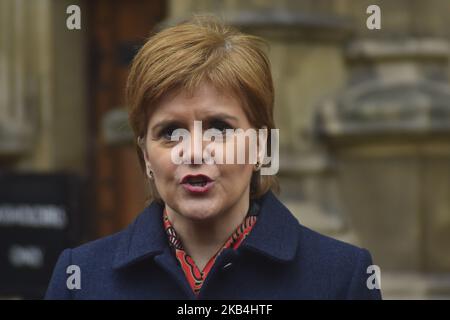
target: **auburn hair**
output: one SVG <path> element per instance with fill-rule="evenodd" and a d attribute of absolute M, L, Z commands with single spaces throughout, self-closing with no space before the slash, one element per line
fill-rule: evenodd
<path fill-rule="evenodd" d="M 126 87 L 126 99 L 129 110 L 129 121 L 135 136 L 135 141 L 146 136 L 149 120 L 159 101 L 167 94 L 180 91 L 192 93 L 205 81 L 222 91 L 230 93 L 240 101 L 244 111 L 252 126 L 259 128 L 267 127 L 268 131 L 267 150 L 270 150 L 271 129 L 275 128 L 273 111 L 274 107 L 274 90 L 269 60 L 264 50 L 267 46 L 266 42 L 261 38 L 243 33 L 225 24 L 214 16 L 195 16 L 189 20 L 167 28 L 151 36 L 138 52 L 132 63 Z M 251 198 L 257 198 L 271 189 L 276 192 L 280 192 L 276 176 L 260 175 L 260 170 L 253 173 L 250 183 Z M 154 182 L 150 180 L 150 199 L 162 201 L 156 189 Z M 141 168 L 145 174 L 145 162 L 141 147 L 137 142 L 136 147 Z"/>

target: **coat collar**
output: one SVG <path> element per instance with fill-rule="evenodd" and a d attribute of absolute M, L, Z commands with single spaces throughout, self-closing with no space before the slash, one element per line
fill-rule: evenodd
<path fill-rule="evenodd" d="M 260 206 L 260 211 L 258 215 L 258 220 L 250 233 L 242 243 L 240 247 L 244 249 L 263 256 L 275 261 L 286 262 L 291 260 L 295 257 L 298 239 L 298 221 L 290 212 L 276 197 L 271 191 L 269 191 L 258 199 Z M 125 267 L 150 257 L 161 254 L 168 248 L 168 244 L 162 221 L 162 215 L 163 205 L 153 202 L 147 207 L 143 211 L 129 227 L 120 233 L 119 242 L 113 265 L 116 269 Z"/>

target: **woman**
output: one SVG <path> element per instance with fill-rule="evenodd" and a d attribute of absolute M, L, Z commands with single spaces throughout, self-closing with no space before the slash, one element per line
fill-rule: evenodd
<path fill-rule="evenodd" d="M 149 179 L 152 202 L 127 229 L 117 234 L 63 252 L 58 261 L 46 295 L 50 299 L 322 299 L 381 299 L 379 290 L 367 288 L 367 269 L 372 262 L 368 251 L 321 235 L 302 226 L 272 192 L 278 190 L 274 175 L 262 175 L 261 170 L 270 165 L 265 150 L 270 150 L 272 141 L 274 93 L 269 63 L 259 38 L 240 33 L 211 18 L 197 17 L 192 20 L 164 30 L 150 38 L 135 57 L 128 80 L 127 91 L 130 122 L 136 137 L 139 160 Z M 251 142 L 240 144 L 236 141 L 240 130 L 269 129 L 257 145 L 256 154 L 251 152 Z M 71 264 L 79 267 L 79 284 L 66 271 Z M 214 132 L 214 140 L 199 139 L 206 131 Z M 244 156 L 245 162 L 234 161 L 239 154 Z M 227 152 L 234 156 L 222 162 Z"/>

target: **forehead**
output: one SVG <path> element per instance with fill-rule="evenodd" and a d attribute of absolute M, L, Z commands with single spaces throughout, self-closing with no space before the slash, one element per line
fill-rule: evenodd
<path fill-rule="evenodd" d="M 165 119 L 201 119 L 218 113 L 223 114 L 227 114 L 236 118 L 245 120 L 246 116 L 241 103 L 239 99 L 234 96 L 229 92 L 221 91 L 208 84 L 202 84 L 190 94 L 185 91 L 176 92 L 168 95 L 159 102 L 149 121 L 149 125 Z"/>

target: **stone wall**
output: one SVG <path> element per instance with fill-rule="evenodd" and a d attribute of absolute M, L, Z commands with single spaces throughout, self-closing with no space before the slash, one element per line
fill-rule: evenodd
<path fill-rule="evenodd" d="M 86 76 L 85 30 L 71 31 L 66 28 L 66 7 L 71 4 L 80 4 L 81 1 L 62 1 L 48 0 L 30 1 L 0 0 L 0 7 L 0 142 L 0 164 L 9 170 L 32 171 L 46 171 L 65 170 L 80 174 L 86 174 L 86 138 L 87 130 L 86 111 Z"/>
<path fill-rule="evenodd" d="M 244 31 L 264 37 L 270 44 L 269 56 L 271 61 L 276 90 L 276 121 L 280 131 L 280 161 L 281 197 L 301 222 L 324 233 L 369 248 L 382 270 L 382 284 L 385 297 L 450 297 L 450 268 L 447 257 L 450 250 L 450 207 L 449 144 L 450 114 L 449 83 L 450 31 L 447 22 L 450 11 L 450 2 L 444 0 L 422 1 L 354 1 L 348 0 L 326 1 L 221 1 L 171 0 L 167 25 L 183 19 L 194 13 L 213 13 Z M 366 7 L 375 3 L 381 7 L 381 30 L 369 30 L 366 26 Z"/>

